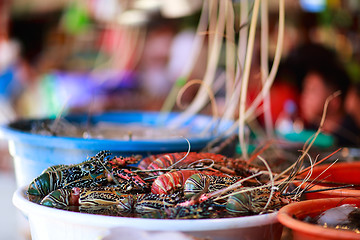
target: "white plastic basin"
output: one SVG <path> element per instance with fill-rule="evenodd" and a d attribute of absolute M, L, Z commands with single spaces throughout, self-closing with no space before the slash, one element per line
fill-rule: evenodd
<path fill-rule="evenodd" d="M 278 240 L 281 238 L 282 226 L 277 219 L 276 213 L 253 216 L 231 218 L 183 220 L 167 219 L 149 219 L 107 216 L 73 212 L 41 206 L 28 200 L 25 196 L 25 186 L 17 190 L 13 196 L 13 203 L 28 219 L 30 226 L 32 240 L 99 240 L 106 236 L 110 230 L 118 227 L 123 228 L 136 228 L 140 230 L 155 231 L 163 231 L 182 232 L 197 237 L 201 237 L 216 240 L 224 239 L 229 240 L 235 239 Z M 120 235 L 118 239 L 122 239 Z"/>

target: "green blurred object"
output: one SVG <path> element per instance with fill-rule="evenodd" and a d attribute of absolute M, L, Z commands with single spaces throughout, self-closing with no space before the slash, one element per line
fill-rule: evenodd
<path fill-rule="evenodd" d="M 283 134 L 277 133 L 278 136 L 287 141 L 293 143 L 298 143 L 303 144 L 308 141 L 310 144 L 311 138 L 312 140 L 314 136 L 316 132 L 317 131 L 306 130 L 304 130 L 298 133 L 294 132 Z M 313 144 L 314 147 L 323 148 L 328 148 L 334 145 L 335 144 L 335 140 L 333 136 L 321 133 L 317 136 L 317 137 Z M 248 150 L 248 154 L 250 154 L 254 152 L 256 148 L 256 144 L 250 144 L 247 146 Z M 241 146 L 238 143 L 236 146 L 236 154 L 242 154 Z"/>
<path fill-rule="evenodd" d="M 165 100 L 161 110 L 161 112 L 169 112 L 174 107 L 176 100 L 177 95 L 180 89 L 186 84 L 187 80 L 187 78 L 185 77 L 179 77 L 176 81 L 166 99 Z"/>
<path fill-rule="evenodd" d="M 355 61 L 351 61 L 346 64 L 346 68 L 354 84 L 355 83 L 359 83 L 360 81 L 360 64 Z"/>
<path fill-rule="evenodd" d="M 187 80 L 187 78 L 185 77 L 179 77 L 176 81 L 176 86 L 178 87 L 182 87 L 186 84 Z"/>
<path fill-rule="evenodd" d="M 45 74 L 41 79 L 42 80 L 38 83 L 41 85 L 39 85 L 42 101 L 43 107 L 42 105 L 44 115 L 50 117 L 55 117 L 60 113 L 63 106 L 63 103 L 58 99 L 56 87 L 55 78 L 53 75 L 49 74 Z"/>
<path fill-rule="evenodd" d="M 247 153 L 249 154 L 253 153 L 256 148 L 256 146 L 252 144 L 248 144 L 250 145 L 247 145 Z M 237 144 L 236 147 L 235 152 L 236 150 L 236 154 L 240 154 L 240 155 L 242 154 L 242 150 L 239 144 Z"/>
<path fill-rule="evenodd" d="M 308 130 L 304 130 L 298 133 L 294 132 L 293 132 L 281 135 L 284 139 L 291 142 L 295 142 L 304 143 L 309 140 L 310 143 L 309 139 L 314 137 L 315 131 Z M 313 145 L 318 147 L 325 148 L 333 146 L 335 142 L 335 140 L 333 136 L 321 133 L 317 136 L 317 137 L 313 144 Z"/>
<path fill-rule="evenodd" d="M 71 34 L 78 34 L 87 30 L 89 26 L 90 22 L 88 14 L 85 8 L 85 6 L 83 6 L 77 3 L 74 2 L 70 4 L 69 5 L 65 11 L 63 18 L 63 25 L 67 32 Z"/>

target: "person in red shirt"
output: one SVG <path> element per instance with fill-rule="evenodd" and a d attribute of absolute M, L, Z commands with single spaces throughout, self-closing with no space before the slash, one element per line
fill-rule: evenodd
<path fill-rule="evenodd" d="M 360 146 L 360 141 L 359 136 L 360 130 L 353 118 L 346 112 L 345 105 L 345 100 L 350 84 L 350 79 L 342 64 L 339 60 L 335 52 L 321 45 L 315 44 L 309 44 L 298 47 L 291 55 L 294 69 L 298 70 L 298 78 L 301 84 L 301 89 L 299 105 L 300 115 L 304 122 L 307 129 L 312 129 L 316 130 L 319 126 L 324 109 L 326 99 L 337 91 L 342 93 L 331 100 L 328 107 L 325 121 L 322 128 L 323 132 L 332 135 L 335 139 L 337 145 L 342 146 Z"/>

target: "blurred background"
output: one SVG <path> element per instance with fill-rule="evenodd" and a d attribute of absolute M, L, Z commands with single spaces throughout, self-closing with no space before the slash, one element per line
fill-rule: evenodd
<path fill-rule="evenodd" d="M 203 3 L 201 0 L 0 0 L 0 123 L 4 124 L 19 118 L 52 117 L 67 113 L 83 112 L 90 113 L 113 110 L 160 110 L 173 86 L 177 84 L 190 58 Z M 298 0 L 286 2 L 285 32 L 281 64 L 271 92 L 271 110 L 275 127 L 282 131 L 287 131 L 282 119 L 287 113 L 302 119 L 302 124 L 315 125 L 316 117 L 310 120 L 312 105 L 316 102 L 311 95 L 320 96 L 312 91 L 318 88 L 316 75 L 325 80 L 325 86 L 334 86 L 329 91 L 342 90 L 341 116 L 353 134 L 346 144 L 359 147 L 360 112 L 358 107 L 360 103 L 360 2 L 356 0 Z M 6 142 L 1 142 L 0 171 L 0 189 L 8 196 L 2 197 L 1 210 L 9 219 L 1 218 L 0 235 L 6 239 L 18 239 L 19 232 L 16 228 L 15 210 L 11 203 L 11 196 L 15 188 L 12 162 L 9 156 Z M 273 59 L 277 39 L 278 1 L 269 0 L 269 63 Z M 260 43 L 256 40 L 249 90 L 249 101 L 261 89 L 259 55 Z M 199 50 L 199 56 L 188 79 L 202 79 L 206 68 L 208 45 L 206 40 Z M 198 88 L 194 86 L 188 89 L 182 99 L 184 103 L 190 103 Z M 224 71 L 225 59 L 221 57 L 217 70 L 219 74 Z M 220 90 L 216 97 L 220 106 L 224 95 Z M 326 83 L 328 76 L 339 76 L 330 84 Z M 242 0 L 234 0 L 235 12 Z M 210 113 L 210 108 L 204 108 L 203 113 Z M 174 106 L 173 110 L 180 111 L 180 107 Z M 235 33 L 241 28 L 235 25 Z M 340 69 L 334 73 L 328 69 Z M 263 124 L 261 114 L 258 123 Z M 337 87 L 336 79 L 342 83 Z M 206 36 L 212 33 L 202 33 Z M 327 127 L 332 132 L 332 126 Z"/>
<path fill-rule="evenodd" d="M 161 108 L 164 99 L 183 69 L 190 56 L 192 44 L 199 20 L 202 1 L 175 0 L 169 1 L 155 0 L 59 0 L 48 2 L 40 0 L 2 0 L 1 4 L 0 63 L 0 93 L 5 105 L 1 109 L 2 121 L 22 117 L 41 117 L 55 116 L 62 111 L 97 111 L 125 109 L 142 109 L 157 110 Z M 299 0 L 286 3 L 286 27 L 282 58 L 285 60 L 290 53 L 299 46 L 310 43 L 319 43 L 335 51 L 349 74 L 353 83 L 359 81 L 360 42 L 359 37 L 359 3 L 355 0 L 319 0 L 315 1 Z M 278 2 L 274 0 L 269 0 L 270 41 L 270 53 L 269 60 L 273 58 L 277 38 Z M 206 67 L 207 49 L 203 45 L 203 53 L 196 63 L 191 78 L 202 78 Z M 220 58 L 219 71 L 223 69 L 225 59 Z M 241 1 L 234 1 L 236 11 L 238 11 L 236 4 Z M 236 33 L 240 26 L 234 26 Z M 256 57 L 254 71 L 256 76 Z M 258 54 L 255 48 L 254 55 Z"/>

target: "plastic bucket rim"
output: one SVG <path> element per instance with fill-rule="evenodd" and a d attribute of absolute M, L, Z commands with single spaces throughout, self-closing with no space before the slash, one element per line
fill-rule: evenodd
<path fill-rule="evenodd" d="M 303 206 L 311 205 L 314 210 L 314 203 L 318 203 L 320 206 L 320 203 L 331 203 L 337 206 L 335 203 L 343 202 L 344 203 L 350 203 L 357 202 L 358 206 L 360 203 L 360 198 L 348 197 L 346 198 L 324 198 L 320 199 L 308 200 L 292 203 L 281 208 L 278 213 L 277 217 L 280 223 L 284 226 L 296 232 L 301 232 L 301 233 L 315 236 L 321 233 L 321 237 L 326 237 L 330 239 L 360 239 L 360 234 L 353 232 L 345 230 L 337 229 L 325 228 L 321 226 L 315 224 L 307 223 L 301 220 L 296 219 L 292 217 L 295 213 L 294 212 L 295 209 L 299 209 Z M 332 204 L 331 207 L 324 209 L 326 210 L 332 207 Z"/>
<path fill-rule="evenodd" d="M 159 229 L 151 229 L 156 231 L 162 229 L 162 226 L 167 225 L 177 229 L 173 230 L 182 231 L 206 231 L 215 230 L 238 229 L 249 227 L 254 227 L 270 225 L 279 223 L 277 216 L 277 212 L 261 215 L 242 217 L 211 219 L 154 219 L 132 218 L 127 217 L 105 216 L 97 215 L 93 214 L 79 213 L 58 209 L 51 208 L 39 205 L 30 201 L 25 198 L 23 193 L 26 187 L 20 187 L 14 192 L 12 200 L 14 205 L 28 217 L 30 214 L 45 215 L 57 218 L 57 220 L 67 220 L 71 219 L 71 222 L 85 224 L 102 227 L 114 227 L 119 226 L 119 221 L 123 224 L 126 222 L 126 226 L 141 224 L 152 223 L 159 223 Z M 199 223 L 204 228 L 199 228 L 195 222 Z M 258 225 L 259 221 L 263 221 L 261 225 Z M 186 225 L 185 229 L 180 227 Z"/>
<path fill-rule="evenodd" d="M 26 143 L 30 143 L 34 145 L 46 147 L 54 147 L 66 149 L 73 148 L 75 144 L 77 148 L 84 149 L 90 147 L 95 147 L 99 144 L 109 146 L 111 150 L 119 149 L 125 151 L 129 149 L 136 150 L 132 148 L 145 147 L 154 150 L 164 148 L 164 143 L 176 149 L 182 149 L 188 145 L 188 144 L 185 138 L 154 139 L 127 140 L 109 139 L 99 139 L 95 138 L 89 139 L 61 136 L 60 137 L 46 136 L 31 133 L 15 129 L 9 126 L 11 123 L 1 126 L 0 127 L 0 137 L 9 140 L 7 141 L 12 141 Z M 217 133 L 203 137 L 193 136 L 187 138 L 195 148 L 199 148 L 198 146 L 211 141 L 217 137 L 221 137 L 226 131 L 222 129 Z M 128 115 L 137 115 L 141 116 L 146 115 L 153 117 L 158 117 L 161 113 L 157 112 L 135 111 L 120 111 L 116 112 L 107 112 L 96 115 L 96 117 L 125 114 Z M 193 116 L 196 119 L 204 119 L 210 123 L 211 119 L 211 116 L 199 114 Z M 87 116 L 84 114 L 74 114 L 65 116 L 66 117 L 76 117 Z M 223 125 L 229 125 L 234 122 L 228 119 Z M 43 120 L 48 118 L 41 118 L 37 119 L 30 119 L 27 121 L 36 120 Z M 174 112 L 169 113 L 174 116 L 178 115 L 180 113 Z M 224 134 L 224 138 L 231 134 Z M 176 148 L 175 145 L 180 145 L 180 147 Z"/>
<path fill-rule="evenodd" d="M 360 190 L 349 189 L 343 188 L 345 189 L 340 189 L 328 190 L 324 192 L 320 192 L 316 194 L 325 195 L 329 195 L 335 197 L 360 197 Z M 339 162 L 330 167 L 337 170 L 341 173 L 341 169 L 344 168 L 354 167 L 355 166 L 360 168 L 360 162 Z M 332 164 L 329 164 L 331 163 L 327 164 L 322 164 L 318 166 L 314 167 L 312 175 L 317 174 L 315 177 L 316 177 L 323 171 Z M 319 184 L 315 184 L 312 186 L 312 190 L 321 190 L 328 189 L 329 187 L 321 185 L 321 183 Z M 301 182 L 294 181 L 295 186 L 299 186 Z M 308 172 L 301 174 L 305 177 Z M 312 177 L 311 176 L 310 180 L 314 178 Z M 301 187 L 303 190 L 303 185 Z"/>

